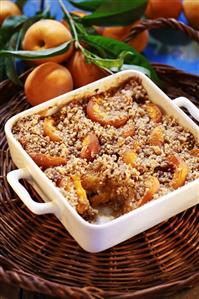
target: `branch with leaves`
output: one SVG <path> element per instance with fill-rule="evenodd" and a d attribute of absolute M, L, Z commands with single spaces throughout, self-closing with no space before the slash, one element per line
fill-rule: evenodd
<path fill-rule="evenodd" d="M 59 0 L 59 4 L 63 12 L 64 18 L 69 25 L 71 33 L 74 39 L 55 48 L 36 51 L 27 51 L 21 50 L 21 44 L 26 31 L 32 24 L 41 19 L 52 18 L 48 10 L 40 11 L 33 17 L 29 18 L 25 15 L 8 17 L 5 21 L 0 29 L 0 66 L 5 68 L 6 74 L 11 80 L 17 84 L 21 84 L 16 69 L 16 59 L 27 60 L 31 60 L 51 57 L 65 52 L 73 42 L 76 49 L 81 51 L 84 56 L 87 63 L 93 63 L 110 73 L 128 69 L 134 69 L 139 70 L 145 73 L 155 81 L 158 81 L 157 75 L 152 67 L 145 57 L 139 53 L 129 45 L 120 41 L 100 35 L 96 31 L 93 25 L 104 26 L 125 26 L 134 22 L 143 16 L 147 4 L 147 0 L 82 0 L 78 1 L 69 0 L 70 3 L 77 7 L 92 12 L 81 18 L 68 11 L 62 0 Z M 18 4 L 22 8 L 26 1 L 24 0 L 18 0 Z"/>

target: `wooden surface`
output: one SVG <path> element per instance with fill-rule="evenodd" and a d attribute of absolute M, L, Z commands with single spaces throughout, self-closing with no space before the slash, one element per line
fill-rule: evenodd
<path fill-rule="evenodd" d="M 7 286 L 0 283 L 0 299 L 57 299 L 55 298 L 38 294 L 35 294 L 31 292 L 23 291 L 18 288 Z M 184 291 L 173 296 L 165 297 L 163 298 L 172 299 L 198 299 L 199 297 L 199 285 L 197 288 L 189 289 L 191 290 Z"/>

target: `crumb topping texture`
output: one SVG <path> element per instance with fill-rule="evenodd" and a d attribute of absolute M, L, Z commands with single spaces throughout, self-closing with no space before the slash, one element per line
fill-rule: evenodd
<path fill-rule="evenodd" d="M 199 147 L 193 135 L 179 124 L 174 118 L 167 115 L 156 105 L 151 102 L 139 78 L 134 78 L 124 82 L 118 87 L 96 95 L 80 99 L 60 108 L 55 114 L 47 117 L 37 114 L 25 117 L 17 121 L 13 128 L 13 134 L 27 152 L 80 215 L 90 222 L 95 222 L 98 216 L 103 214 L 104 208 L 108 208 L 110 212 L 110 217 L 114 218 L 137 208 L 151 200 L 154 200 L 180 187 L 189 182 L 199 178 Z"/>

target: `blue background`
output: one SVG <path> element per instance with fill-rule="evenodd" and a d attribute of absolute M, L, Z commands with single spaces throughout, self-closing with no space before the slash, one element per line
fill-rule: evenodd
<path fill-rule="evenodd" d="M 199 43 L 191 40 L 182 32 L 167 28 L 168 29 L 158 29 L 150 31 L 150 37 L 149 42 L 145 50 L 144 49 L 144 54 L 148 59 L 151 62 L 163 63 L 171 65 L 190 73 L 193 73 L 199 75 Z M 57 0 L 45 0 L 45 7 L 50 7 L 51 14 L 58 19 L 62 19 L 62 13 Z M 40 2 L 39 0 L 29 0 L 24 8 L 24 12 L 29 16 L 33 16 L 35 12 L 39 10 Z M 64 0 L 65 5 L 70 11 L 79 9 L 75 8 L 66 0 Z M 180 20 L 187 24 L 187 20 L 182 12 L 178 20 Z"/>

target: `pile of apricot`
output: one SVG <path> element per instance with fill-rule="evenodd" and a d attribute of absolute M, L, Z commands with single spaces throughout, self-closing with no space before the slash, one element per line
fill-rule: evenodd
<path fill-rule="evenodd" d="M 33 65 L 37 65 L 28 77 L 25 83 L 25 93 L 27 100 L 30 104 L 35 105 L 79 87 L 83 86 L 87 84 L 102 78 L 108 74 L 96 65 L 92 63 L 87 63 L 82 52 L 74 47 L 69 26 L 66 21 L 58 21 L 50 19 L 45 19 L 37 22 L 28 28 L 22 42 L 22 49 L 32 51 L 43 50 L 56 47 L 70 40 L 71 44 L 65 53 L 45 59 L 37 59 L 32 61 Z M 153 19 L 160 17 L 168 17 L 177 18 L 183 9 L 188 20 L 193 27 L 199 28 L 199 0 L 184 0 L 182 3 L 181 0 L 149 0 L 145 13 L 146 17 Z M 123 41 L 128 37 L 133 27 L 137 25 L 140 21 L 138 21 L 127 26 L 107 27 L 101 27 L 93 26 L 97 34 Z M 0 26 L 7 17 L 21 14 L 20 10 L 14 2 L 7 0 L 0 0 Z M 148 31 L 145 30 L 129 41 L 128 44 L 140 52 L 144 50 L 148 42 Z M 81 12 L 72 12 L 81 18 L 87 13 Z"/>

